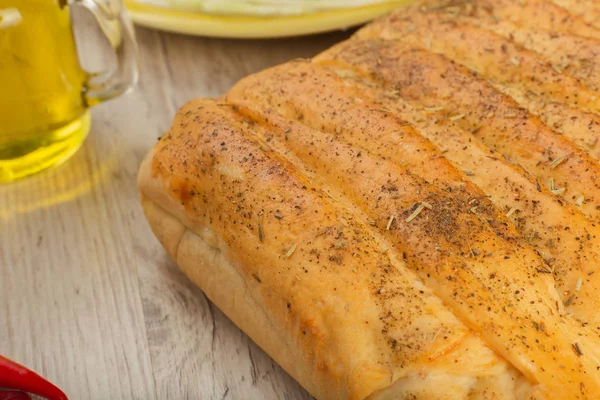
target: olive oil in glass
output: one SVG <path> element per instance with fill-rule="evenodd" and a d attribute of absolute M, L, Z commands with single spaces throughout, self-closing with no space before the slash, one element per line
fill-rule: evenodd
<path fill-rule="evenodd" d="M 84 70 L 80 67 L 70 21 L 69 8 L 55 0 L 0 0 L 0 182 L 7 182 L 36 172 L 67 159 L 80 147 L 90 128 L 90 117 L 82 95 L 87 76 Z"/>

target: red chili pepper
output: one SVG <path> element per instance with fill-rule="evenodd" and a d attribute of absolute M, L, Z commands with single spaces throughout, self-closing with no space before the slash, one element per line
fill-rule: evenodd
<path fill-rule="evenodd" d="M 0 356 L 0 388 L 22 391 L 44 397 L 49 400 L 68 400 L 67 396 L 58 388 L 34 372 L 12 361 Z M 0 399 L 28 399 L 28 397 L 10 397 L 11 396 L 24 396 L 18 392 L 5 392 L 0 394 Z M 8 397 L 1 397 L 2 395 L 7 396 L 8 393 Z"/>

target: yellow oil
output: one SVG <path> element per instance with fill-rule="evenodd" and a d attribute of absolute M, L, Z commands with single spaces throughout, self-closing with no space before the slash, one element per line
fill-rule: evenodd
<path fill-rule="evenodd" d="M 0 182 L 8 182 L 39 171 L 65 160 L 79 148 L 89 131 L 90 119 L 82 94 L 87 76 L 80 66 L 71 26 L 68 8 L 60 5 L 61 0 L 0 0 Z"/>

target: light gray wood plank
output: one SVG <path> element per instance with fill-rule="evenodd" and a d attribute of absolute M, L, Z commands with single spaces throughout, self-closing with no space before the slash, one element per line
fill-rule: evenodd
<path fill-rule="evenodd" d="M 92 134 L 79 153 L 66 164 L 38 176 L 0 188 L 1 217 L 0 222 L 0 288 L 2 295 L 0 310 L 0 352 L 35 369 L 55 381 L 73 398 L 109 398 L 117 392 L 125 398 L 155 399 L 155 393 L 135 265 L 145 262 L 131 247 L 131 236 L 147 233 L 139 228 L 144 222 L 136 200 L 137 192 L 133 184 L 139 159 L 132 159 L 129 151 L 118 144 L 122 132 L 115 131 L 99 117 L 95 122 Z"/>

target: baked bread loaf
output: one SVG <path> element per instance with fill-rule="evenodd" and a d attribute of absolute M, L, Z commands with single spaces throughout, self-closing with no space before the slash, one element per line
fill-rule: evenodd
<path fill-rule="evenodd" d="M 600 83 L 596 79 L 599 62 L 600 32 L 583 18 L 582 3 L 598 13 L 598 5 L 579 1 L 459 0 L 424 3 L 402 9 L 365 27 L 348 40 L 309 60 L 295 60 L 243 79 L 221 99 L 193 99 L 178 111 L 171 127 L 143 162 L 138 176 L 143 206 L 153 231 L 179 266 L 238 326 L 318 399 L 600 399 L 600 275 L 597 271 L 600 254 L 600 147 Z"/>

